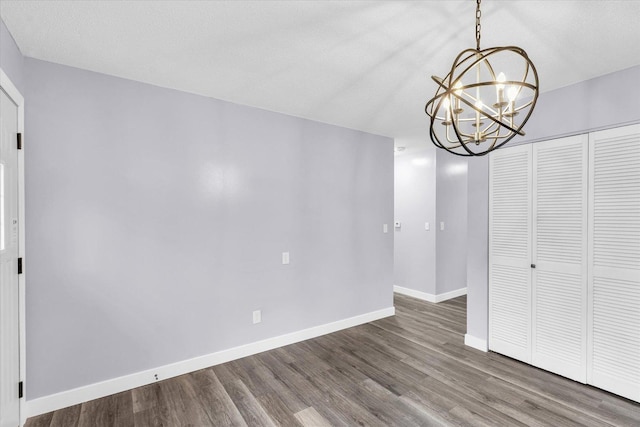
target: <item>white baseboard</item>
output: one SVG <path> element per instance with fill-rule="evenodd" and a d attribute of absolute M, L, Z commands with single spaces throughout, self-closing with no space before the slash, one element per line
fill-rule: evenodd
<path fill-rule="evenodd" d="M 434 303 L 438 303 L 467 294 L 467 288 L 461 288 L 456 290 L 441 294 L 436 295 L 423 292 L 408 288 L 398 286 L 394 286 L 394 292 L 409 296 L 426 301 Z"/>
<path fill-rule="evenodd" d="M 478 338 L 468 334 L 465 334 L 464 341 L 465 345 L 476 349 L 484 352 L 488 352 L 488 347 L 487 340 Z"/>
<path fill-rule="evenodd" d="M 419 291 L 412 289 L 399 286 L 394 286 L 394 292 L 405 295 L 422 300 L 430 302 L 435 303 L 435 295 Z"/>
<path fill-rule="evenodd" d="M 441 294 L 439 294 L 435 296 L 436 300 L 436 303 L 444 301 L 462 296 L 467 294 L 467 288 L 465 287 L 459 289 Z"/>
<path fill-rule="evenodd" d="M 313 338 L 394 315 L 396 310 L 393 306 L 384 309 L 326 324 L 248 344 L 144 371 L 100 382 L 27 401 L 27 416 L 31 417 L 142 386 L 161 380 L 181 375 L 276 348 Z"/>

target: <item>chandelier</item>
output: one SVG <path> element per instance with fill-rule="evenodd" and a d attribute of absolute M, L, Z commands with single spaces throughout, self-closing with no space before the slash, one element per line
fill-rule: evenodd
<path fill-rule="evenodd" d="M 463 50 L 456 58 L 449 73 L 443 78 L 431 76 L 438 86 L 435 96 L 425 105 L 425 112 L 430 118 L 430 136 L 433 143 L 438 147 L 460 156 L 482 156 L 510 141 L 515 135 L 524 135 L 522 129 L 534 109 L 538 96 L 538 76 L 535 67 L 522 48 L 511 46 L 480 49 L 481 14 L 480 5 L 481 0 L 477 0 L 476 11 L 476 48 Z"/>

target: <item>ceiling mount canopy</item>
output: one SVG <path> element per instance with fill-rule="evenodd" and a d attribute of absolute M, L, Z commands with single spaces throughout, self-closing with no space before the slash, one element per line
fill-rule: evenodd
<path fill-rule="evenodd" d="M 514 46 L 480 49 L 481 13 L 480 6 L 481 0 L 477 0 L 476 11 L 476 48 L 463 50 L 455 59 L 449 73 L 443 78 L 431 76 L 438 86 L 435 96 L 425 105 L 425 112 L 430 118 L 430 138 L 435 145 L 457 155 L 466 156 L 482 156 L 510 141 L 515 135 L 524 135 L 522 128 L 529 118 L 535 106 L 538 96 L 538 76 L 534 65 L 524 50 Z"/>

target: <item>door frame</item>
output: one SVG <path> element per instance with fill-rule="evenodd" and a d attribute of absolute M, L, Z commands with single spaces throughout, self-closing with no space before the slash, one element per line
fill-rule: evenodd
<path fill-rule="evenodd" d="M 26 421 L 27 416 L 26 411 L 26 384 L 25 380 L 26 376 L 26 360 L 25 301 L 26 268 L 27 264 L 25 256 L 25 222 L 24 157 L 25 138 L 24 131 L 24 98 L 6 74 L 2 68 L 0 68 L 0 87 L 18 107 L 18 132 L 22 134 L 22 149 L 17 151 L 18 161 L 18 256 L 23 258 L 23 270 L 22 274 L 18 276 L 19 296 L 19 380 L 23 382 L 23 397 L 19 399 L 19 412 L 20 426 L 23 426 Z"/>

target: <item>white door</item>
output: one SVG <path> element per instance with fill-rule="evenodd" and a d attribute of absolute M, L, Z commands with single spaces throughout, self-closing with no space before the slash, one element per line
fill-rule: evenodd
<path fill-rule="evenodd" d="M 18 107 L 0 87 L 0 231 L 0 423 L 0 427 L 17 427 L 20 423 L 18 390 L 20 377 L 19 326 L 19 291 L 18 268 L 19 239 L 18 220 L 18 158 L 17 151 Z"/>
<path fill-rule="evenodd" d="M 589 237 L 589 269 L 588 382 L 593 385 L 640 402 L 640 124 L 593 133 L 589 135 L 590 155 L 590 177 L 589 226 L 592 232 Z"/>
<path fill-rule="evenodd" d="M 489 247 L 489 349 L 525 362 L 531 363 L 531 233 L 532 151 L 531 144 L 493 151 L 490 156 Z"/>
<path fill-rule="evenodd" d="M 532 316 L 532 364 L 580 382 L 586 382 L 587 312 L 587 233 L 588 136 L 586 134 L 533 144 L 533 213 Z"/>

